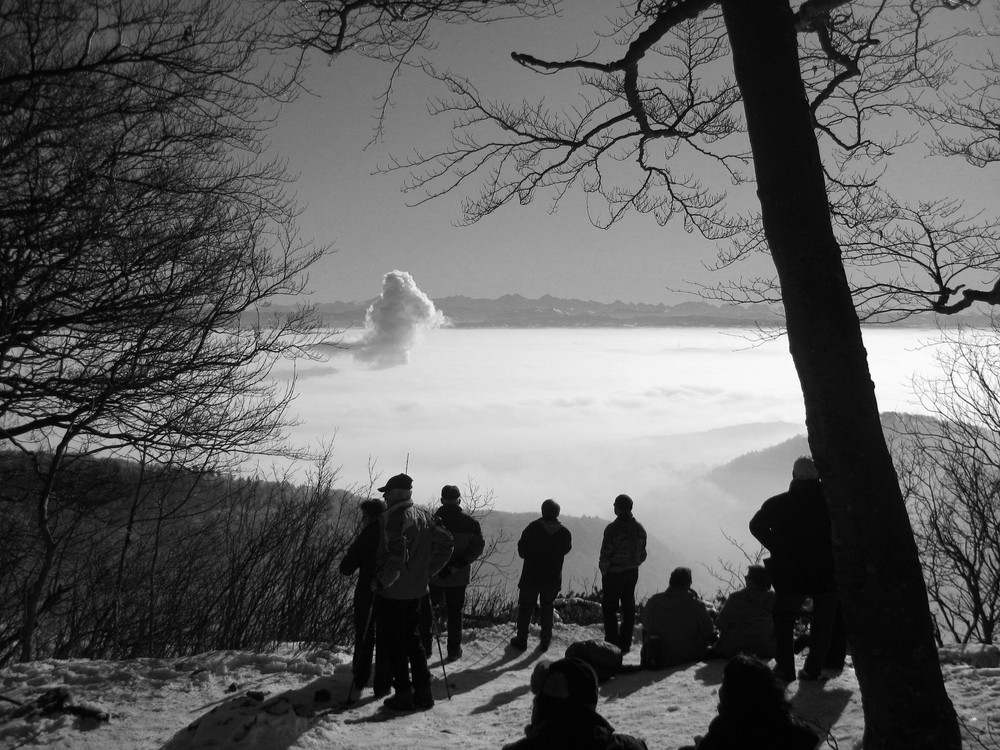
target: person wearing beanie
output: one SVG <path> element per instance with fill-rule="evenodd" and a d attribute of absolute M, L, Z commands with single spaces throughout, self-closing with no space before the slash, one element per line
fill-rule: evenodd
<path fill-rule="evenodd" d="M 775 647 L 773 616 L 776 595 L 771 589 L 770 578 L 765 567 L 761 565 L 750 565 L 745 576 L 745 587 L 730 594 L 721 608 L 716 623 L 719 637 L 711 652 L 716 657 L 730 659 L 741 653 L 752 655 L 760 659 L 768 660 L 774 657 Z"/>
<path fill-rule="evenodd" d="M 785 695 L 785 686 L 772 672 L 765 663 L 749 655 L 741 654 L 732 659 L 725 667 L 719 693 L 718 714 L 710 723 L 706 734 L 702 737 L 695 737 L 695 744 L 682 746 L 679 750 L 812 750 L 819 746 L 821 738 L 792 713 L 792 708 Z"/>
<path fill-rule="evenodd" d="M 537 603 L 541 630 L 539 649 L 545 651 L 551 643 L 554 614 L 554 603 L 561 587 L 562 566 L 565 556 L 572 549 L 572 534 L 558 519 L 560 507 L 553 499 L 547 499 L 541 505 L 541 518 L 532 521 L 523 531 L 517 545 L 518 555 L 524 560 L 518 586 L 519 591 L 516 635 L 510 641 L 511 647 L 522 651 L 527 649 L 527 640 L 531 616 Z"/>
<path fill-rule="evenodd" d="M 339 566 L 339 573 L 348 576 L 358 573 L 353 602 L 354 612 L 355 643 L 352 664 L 353 679 L 349 699 L 351 704 L 359 698 L 371 675 L 373 654 L 375 647 L 375 619 L 372 612 L 374 596 L 372 584 L 375 575 L 377 553 L 379 542 L 379 518 L 385 510 L 385 503 L 376 497 L 362 501 L 359 508 L 362 514 L 360 531 L 348 549 Z M 391 679 L 385 654 L 379 651 L 376 657 L 374 688 L 376 697 L 383 697 L 389 693 Z"/>
<path fill-rule="evenodd" d="M 428 579 L 442 569 L 451 557 L 453 546 L 451 535 L 427 510 L 415 506 L 412 500 L 412 479 L 404 473 L 392 477 L 381 489 L 387 506 L 379 521 L 380 541 L 376 557 L 376 571 L 374 579 L 377 650 L 386 653 L 390 665 L 394 694 L 383 703 L 384 708 L 402 711 L 433 708 L 434 700 L 431 690 L 431 677 L 419 633 L 420 603 L 427 591 Z"/>
<path fill-rule="evenodd" d="M 645 529 L 634 517 L 632 512 L 633 502 L 630 496 L 621 493 L 615 498 L 613 507 L 616 519 L 605 528 L 599 558 L 599 567 L 602 577 L 602 609 L 604 624 L 605 640 L 619 647 L 624 655 L 631 649 L 635 622 L 635 590 L 638 579 L 639 567 L 646 558 L 646 547 L 647 535 Z M 619 607 L 623 618 L 619 626 L 618 615 Z"/>
<path fill-rule="evenodd" d="M 447 614 L 447 661 L 454 661 L 461 657 L 463 614 L 467 587 L 471 581 L 471 564 L 481 556 L 485 548 L 485 542 L 479 522 L 462 509 L 460 489 L 454 485 L 446 485 L 441 489 L 440 507 L 433 516 L 451 533 L 454 545 L 452 554 L 445 566 L 430 580 L 430 593 L 423 601 L 421 615 L 421 637 L 425 652 L 430 651 L 434 616 L 434 610 L 444 603 Z"/>
<path fill-rule="evenodd" d="M 530 684 L 533 695 L 531 723 L 525 728 L 525 738 L 504 746 L 503 750 L 648 750 L 645 742 L 630 735 L 619 733 L 596 711 L 599 697 L 597 676 L 591 666 L 581 659 L 566 658 L 551 662 L 543 660 L 536 665 L 531 677 Z"/>
<path fill-rule="evenodd" d="M 788 491 L 767 499 L 749 522 L 749 531 L 771 554 L 764 562 L 776 594 L 773 616 L 775 636 L 775 674 L 788 683 L 796 678 L 794 655 L 794 627 L 807 598 L 812 599 L 813 605 L 809 639 L 810 647 L 804 666 L 798 673 L 799 680 L 820 680 L 823 667 L 843 668 L 846 647 L 835 584 L 831 525 L 823 489 L 817 469 L 811 457 L 801 456 L 793 462 L 791 482 Z"/>

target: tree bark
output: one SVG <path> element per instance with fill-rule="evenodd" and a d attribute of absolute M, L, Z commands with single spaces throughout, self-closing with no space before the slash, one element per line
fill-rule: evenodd
<path fill-rule="evenodd" d="M 794 18 L 787 0 L 724 0 L 722 5 L 751 142 L 764 228 L 778 276 L 785 310 L 789 345 L 803 391 L 809 442 L 826 490 L 833 526 L 837 581 L 864 706 L 866 750 L 944 750 L 961 746 L 957 717 L 945 689 L 933 635 L 932 621 L 914 539 L 883 433 L 861 332 L 831 221 L 819 149 L 799 68 Z"/>

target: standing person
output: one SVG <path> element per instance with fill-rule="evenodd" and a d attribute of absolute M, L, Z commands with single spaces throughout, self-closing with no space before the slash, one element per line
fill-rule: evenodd
<path fill-rule="evenodd" d="M 553 499 L 546 499 L 541 506 L 541 518 L 532 521 L 523 531 L 517 545 L 518 554 L 524 561 L 519 582 L 519 593 L 516 635 L 510 641 L 511 646 L 522 651 L 527 649 L 527 639 L 532 612 L 537 601 L 541 628 L 539 650 L 548 650 L 552 636 L 554 610 L 553 605 L 561 587 L 562 566 L 565 556 L 572 549 L 572 534 L 558 519 L 561 507 Z"/>
<path fill-rule="evenodd" d="M 353 602 L 355 638 L 352 665 L 352 685 L 348 701 L 353 703 L 359 698 L 371 675 L 373 653 L 375 648 L 375 619 L 372 612 L 374 598 L 373 581 L 375 576 L 377 552 L 380 538 L 379 529 L 379 517 L 387 508 L 381 499 L 371 498 L 359 504 L 362 515 L 361 527 L 356 538 L 349 547 L 339 566 L 339 572 L 346 576 L 358 573 Z M 376 657 L 374 688 L 376 698 L 389 694 L 391 677 L 386 657 L 380 649 Z"/>
<path fill-rule="evenodd" d="M 791 707 L 785 696 L 785 687 L 764 663 L 748 655 L 738 655 L 726 665 L 719 691 L 718 715 L 712 720 L 704 737 L 696 738 L 696 744 L 684 746 L 679 750 L 815 750 L 821 739 L 792 713 Z"/>
<path fill-rule="evenodd" d="M 749 654 L 764 660 L 773 659 L 775 652 L 773 613 L 776 596 L 771 589 L 770 578 L 765 567 L 761 565 L 750 565 L 745 576 L 745 588 L 730 594 L 723 605 L 716 622 L 719 638 L 712 650 L 714 655 L 724 658 L 732 658 L 741 653 Z"/>
<path fill-rule="evenodd" d="M 387 653 L 395 694 L 382 703 L 386 708 L 405 711 L 431 708 L 434 704 L 431 688 L 431 678 L 418 631 L 421 598 L 427 593 L 428 579 L 446 564 L 452 553 L 453 543 L 450 533 L 437 522 L 429 511 L 415 506 L 412 501 L 412 479 L 404 473 L 391 478 L 379 491 L 384 494 L 387 509 L 380 518 L 381 539 L 378 549 L 374 582 L 377 649 Z"/>
<path fill-rule="evenodd" d="M 793 644 L 795 622 L 806 599 L 811 597 L 813 604 L 809 652 L 803 669 L 797 674 L 800 680 L 819 680 L 829 650 L 838 614 L 838 601 L 835 589 L 831 525 L 823 490 L 816 467 L 811 457 L 803 455 L 794 461 L 789 490 L 766 500 L 748 524 L 750 532 L 771 554 L 764 561 L 776 593 L 773 617 L 775 634 L 775 674 L 787 683 L 796 678 Z"/>
<path fill-rule="evenodd" d="M 463 614 L 467 588 L 471 578 L 471 565 L 485 550 L 485 542 L 479 522 L 462 510 L 460 489 L 453 485 L 446 485 L 441 489 L 440 507 L 434 515 L 452 535 L 454 547 L 451 557 L 443 568 L 430 579 L 430 595 L 424 601 L 427 606 L 421 617 L 421 633 L 425 654 L 430 648 L 433 611 L 444 601 L 447 613 L 447 660 L 454 661 L 461 657 Z"/>
<path fill-rule="evenodd" d="M 624 655 L 631 649 L 635 620 L 635 591 L 640 566 L 647 556 L 646 549 L 647 534 L 643 527 L 632 515 L 633 501 L 628 495 L 620 494 L 614 499 L 614 512 L 617 518 L 605 528 L 600 552 L 599 569 L 602 575 L 602 609 L 606 641 L 619 647 Z M 618 620 L 619 606 L 622 614 L 620 627 Z"/>
<path fill-rule="evenodd" d="M 644 666 L 651 668 L 662 668 L 699 660 L 707 656 L 707 650 L 714 637 L 713 623 L 704 602 L 691 590 L 692 580 L 691 569 L 679 566 L 670 575 L 668 589 L 649 598 L 644 608 L 642 617 L 643 633 Z"/>
<path fill-rule="evenodd" d="M 533 696 L 531 722 L 525 729 L 525 738 L 504 746 L 503 750 L 648 750 L 645 742 L 628 734 L 618 733 L 597 711 L 599 695 L 597 675 L 589 664 L 577 658 L 566 658 L 551 662 L 543 660 L 536 665 L 529 682 Z"/>

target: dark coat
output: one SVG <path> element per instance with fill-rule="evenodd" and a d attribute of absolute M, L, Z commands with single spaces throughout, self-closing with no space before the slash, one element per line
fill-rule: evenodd
<path fill-rule="evenodd" d="M 777 594 L 805 594 L 830 593 L 835 590 L 831 524 L 822 486 L 819 480 L 793 479 L 788 491 L 768 499 L 750 521 L 749 531 L 771 554 L 765 563 Z"/>
<path fill-rule="evenodd" d="M 525 738 L 504 746 L 503 750 L 648 750 L 645 742 L 629 735 L 616 733 L 611 725 L 595 711 L 587 708 L 580 707 L 567 712 L 564 716 L 529 725 L 525 730 Z"/>
<path fill-rule="evenodd" d="M 479 522 L 467 513 L 458 505 L 443 505 L 433 514 L 452 535 L 454 542 L 453 552 L 444 569 L 430 580 L 432 586 L 450 587 L 467 586 L 470 582 L 471 564 L 483 554 L 485 542 Z"/>
<path fill-rule="evenodd" d="M 793 719 L 756 725 L 726 719 L 718 715 L 710 724 L 708 731 L 697 746 L 697 750 L 814 750 L 821 739 L 813 732 Z"/>
<path fill-rule="evenodd" d="M 647 554 L 646 550 L 647 536 L 645 529 L 631 513 L 620 515 L 605 528 L 599 558 L 599 569 L 602 574 L 624 572 L 630 570 L 637 569 L 646 558 Z"/>
<path fill-rule="evenodd" d="M 380 538 L 378 518 L 365 524 L 351 544 L 340 563 L 339 572 L 346 576 L 358 571 L 358 579 L 356 587 L 358 591 L 370 592 L 376 569 L 376 559 Z"/>
<path fill-rule="evenodd" d="M 519 555 L 524 561 L 518 588 L 531 591 L 558 591 L 561 586 L 562 569 L 564 558 L 572 548 L 572 536 L 569 530 L 556 519 L 539 518 L 529 523 L 522 533 L 517 546 Z"/>

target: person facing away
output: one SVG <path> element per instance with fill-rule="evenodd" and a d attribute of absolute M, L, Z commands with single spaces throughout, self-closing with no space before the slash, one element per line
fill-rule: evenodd
<path fill-rule="evenodd" d="M 680 750 L 777 750 L 815 750 L 821 738 L 794 716 L 785 695 L 785 687 L 764 663 L 750 655 L 740 654 L 727 663 L 719 691 L 718 715 L 712 720 L 705 736 L 695 738 L 695 745 L 682 746 Z"/>
<path fill-rule="evenodd" d="M 718 639 L 712 649 L 713 655 L 724 658 L 732 658 L 741 653 L 752 655 L 765 660 L 773 659 L 775 652 L 775 642 L 773 616 L 776 596 L 771 589 L 770 578 L 765 567 L 761 565 L 750 565 L 745 576 L 745 587 L 730 594 L 723 605 L 716 621 Z"/>
<path fill-rule="evenodd" d="M 554 602 L 560 591 L 563 561 L 572 548 L 572 534 L 558 519 L 561 507 L 553 499 L 547 499 L 541 505 L 541 518 L 532 521 L 523 531 L 517 545 L 518 555 L 524 560 L 518 586 L 519 592 L 516 635 L 510 641 L 511 646 L 522 651 L 526 649 L 531 616 L 537 602 L 539 607 L 540 633 L 539 649 L 545 651 L 551 643 L 554 612 Z"/>
<path fill-rule="evenodd" d="M 706 605 L 691 589 L 692 579 L 691 569 L 679 566 L 670 574 L 668 590 L 653 595 L 645 604 L 642 617 L 644 649 L 648 655 L 647 663 L 654 666 L 667 667 L 699 660 L 705 657 L 708 648 L 714 637 L 713 624 Z"/>
<path fill-rule="evenodd" d="M 447 614 L 447 660 L 453 661 L 461 657 L 463 614 L 467 587 L 471 581 L 471 564 L 481 556 L 485 548 L 485 542 L 479 522 L 461 508 L 461 494 L 458 486 L 446 485 L 441 490 L 440 507 L 434 515 L 452 535 L 454 546 L 450 559 L 445 565 L 429 582 L 430 592 L 424 603 L 421 622 L 421 636 L 426 654 L 430 647 L 433 612 L 443 601 Z"/>
<path fill-rule="evenodd" d="M 632 515 L 633 501 L 628 495 L 620 494 L 614 499 L 614 512 L 617 518 L 605 528 L 599 558 L 599 569 L 602 575 L 602 611 L 604 623 L 605 640 L 619 647 L 623 654 L 628 653 L 632 644 L 635 619 L 635 591 L 640 566 L 647 556 L 646 549 L 647 534 L 644 528 Z M 622 615 L 620 626 L 618 619 L 619 607 Z"/>
<path fill-rule="evenodd" d="M 525 737 L 504 746 L 502 750 L 648 750 L 645 742 L 630 735 L 618 733 L 596 710 L 599 696 L 597 676 L 591 666 L 581 659 L 565 658 L 552 662 L 543 659 L 535 666 L 530 682 L 533 695 L 531 722 L 525 729 Z"/>
<path fill-rule="evenodd" d="M 775 673 L 787 683 L 795 679 L 794 645 L 794 626 L 807 597 L 813 602 L 809 653 L 798 678 L 809 680 L 820 679 L 839 617 L 839 605 L 835 588 L 831 524 L 823 490 L 816 467 L 810 456 L 800 456 L 793 464 L 789 490 L 767 499 L 749 522 L 749 531 L 771 554 L 764 561 L 776 593 L 773 615 L 775 634 Z"/>
<path fill-rule="evenodd" d="M 418 630 L 421 598 L 427 593 L 428 579 L 445 565 L 452 554 L 453 542 L 450 533 L 426 510 L 412 503 L 412 479 L 404 473 L 391 478 L 379 491 L 384 494 L 387 509 L 380 517 L 380 543 L 378 548 L 374 581 L 377 649 L 387 654 L 395 693 L 382 704 L 385 708 L 404 711 L 432 708 L 431 678 Z"/>
<path fill-rule="evenodd" d="M 352 685 L 349 698 L 352 703 L 359 698 L 371 675 L 373 654 L 375 647 L 375 619 L 372 611 L 374 596 L 372 584 L 376 570 L 376 560 L 380 537 L 379 532 L 379 518 L 386 506 L 381 499 L 371 498 L 360 503 L 362 517 L 360 530 L 339 564 L 339 572 L 346 577 L 358 573 L 354 594 L 353 607 L 355 640 L 352 664 Z M 390 675 L 388 669 L 388 661 L 380 650 L 376 657 L 374 689 L 377 698 L 387 695 L 390 689 Z"/>

